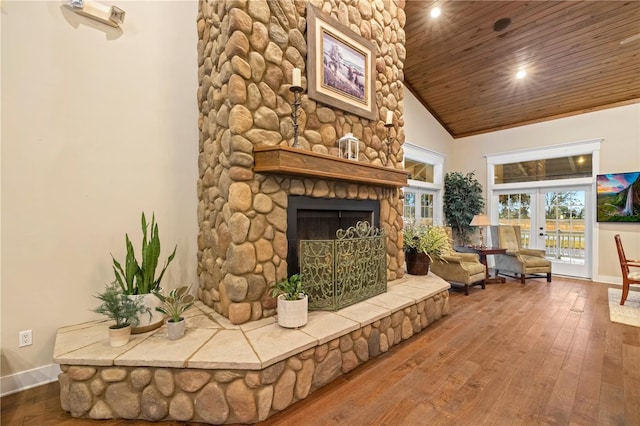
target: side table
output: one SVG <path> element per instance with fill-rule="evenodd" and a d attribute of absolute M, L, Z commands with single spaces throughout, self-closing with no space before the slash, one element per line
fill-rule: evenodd
<path fill-rule="evenodd" d="M 485 267 L 486 274 L 485 283 L 489 284 L 494 283 L 506 283 L 506 278 L 498 276 L 492 277 L 490 276 L 489 269 L 487 263 L 487 255 L 504 254 L 506 253 L 506 249 L 502 248 L 492 247 L 470 246 L 456 246 L 455 250 L 460 252 L 475 253 L 479 255 L 480 261 Z"/>

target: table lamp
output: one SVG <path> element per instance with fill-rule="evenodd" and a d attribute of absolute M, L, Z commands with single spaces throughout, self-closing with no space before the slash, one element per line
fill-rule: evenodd
<path fill-rule="evenodd" d="M 482 248 L 486 247 L 484 243 L 483 230 L 483 226 L 490 226 L 491 222 L 488 216 L 483 214 L 478 214 L 480 215 L 475 215 L 470 223 L 471 226 L 478 226 L 480 235 L 480 247 Z"/>

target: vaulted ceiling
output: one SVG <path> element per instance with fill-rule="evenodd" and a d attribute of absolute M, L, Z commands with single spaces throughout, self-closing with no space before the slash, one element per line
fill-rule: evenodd
<path fill-rule="evenodd" d="M 404 72 L 406 86 L 455 138 L 503 129 L 640 101 L 640 1 L 511 1 L 407 0 L 405 5 L 407 55 Z M 512 21 L 506 29 L 495 31 L 494 24 L 503 18 L 508 18 Z M 434 4 L 442 9 L 440 18 L 431 18 L 429 12 Z M 528 74 L 520 80 L 514 77 L 521 68 Z"/>

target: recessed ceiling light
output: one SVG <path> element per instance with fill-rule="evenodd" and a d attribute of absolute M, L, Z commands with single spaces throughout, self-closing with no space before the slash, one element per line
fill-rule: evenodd
<path fill-rule="evenodd" d="M 522 69 L 517 72 L 516 77 L 518 79 L 523 79 L 527 74 L 526 70 Z"/>
<path fill-rule="evenodd" d="M 440 16 L 441 14 L 441 10 L 440 8 L 436 6 L 437 7 L 433 7 L 430 12 L 430 16 L 433 18 L 436 18 Z"/>
<path fill-rule="evenodd" d="M 501 18 L 494 22 L 493 29 L 494 31 L 499 32 L 506 30 L 511 24 L 512 22 L 510 18 Z"/>

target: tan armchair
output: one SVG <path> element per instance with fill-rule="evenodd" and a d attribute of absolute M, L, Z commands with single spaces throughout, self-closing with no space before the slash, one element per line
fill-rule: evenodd
<path fill-rule="evenodd" d="M 546 274 L 547 282 L 551 282 L 551 261 L 545 258 L 545 250 L 530 249 L 521 247 L 521 235 L 519 226 L 501 225 L 497 226 L 491 226 L 491 234 L 493 246 L 506 249 L 506 254 L 494 254 L 496 275 L 506 272 L 519 276 L 522 284 L 524 284 L 526 278 L 537 278 L 545 276 L 539 274 Z"/>
<path fill-rule="evenodd" d="M 485 290 L 485 279 L 486 273 L 485 266 L 479 260 L 479 256 L 474 253 L 460 253 L 452 250 L 447 253 L 439 256 L 432 255 L 432 259 L 430 267 L 431 272 L 454 285 L 459 284 L 463 285 L 465 290 L 465 295 L 469 295 L 469 287 L 473 285 L 481 285 Z M 449 227 L 447 230 L 451 237 L 451 231 Z"/>

